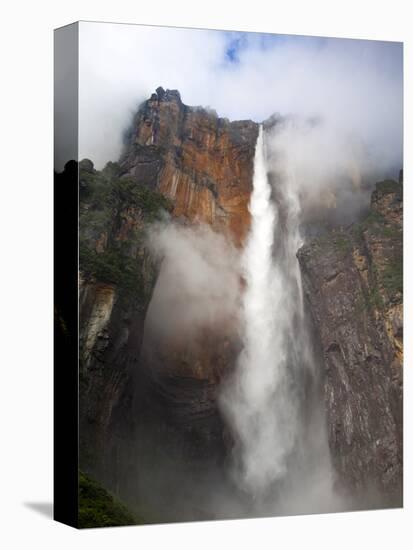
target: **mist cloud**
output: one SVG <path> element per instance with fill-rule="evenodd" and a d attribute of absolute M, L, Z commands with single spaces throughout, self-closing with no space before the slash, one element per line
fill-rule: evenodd
<path fill-rule="evenodd" d="M 148 246 L 154 256 L 160 260 L 160 271 L 145 322 L 145 331 L 153 336 L 158 341 L 171 342 L 186 341 L 202 329 L 209 328 L 219 331 L 220 326 L 236 325 L 240 302 L 240 281 L 239 252 L 231 242 L 205 225 L 185 226 L 170 221 L 153 226 L 148 233 Z"/>
<path fill-rule="evenodd" d="M 339 131 L 328 121 L 320 119 L 315 120 L 296 117 L 287 118 L 276 121 L 276 125 L 266 131 L 266 141 L 267 163 L 272 179 L 276 201 L 283 195 L 285 200 L 293 196 L 297 202 L 298 214 L 302 222 L 333 221 L 338 224 L 346 224 L 355 221 L 367 208 L 370 202 L 372 187 L 377 180 L 389 174 L 396 175 L 400 165 L 391 167 L 387 158 L 377 156 L 379 151 L 369 151 L 365 144 L 352 132 Z"/>

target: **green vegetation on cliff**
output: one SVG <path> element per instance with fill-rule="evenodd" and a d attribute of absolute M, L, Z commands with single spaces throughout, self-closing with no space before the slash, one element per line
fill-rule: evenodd
<path fill-rule="evenodd" d="M 95 278 L 99 281 L 116 285 L 121 292 L 140 296 L 144 289 L 142 266 L 143 258 L 142 253 L 146 225 L 161 219 L 163 212 L 171 210 L 172 206 L 169 200 L 160 193 L 140 184 L 132 177 L 122 177 L 120 164 L 109 162 L 102 171 L 95 170 L 91 161 L 84 159 L 79 164 L 80 225 L 79 230 L 79 252 L 80 268 L 84 275 Z"/>
<path fill-rule="evenodd" d="M 395 258 L 385 266 L 382 275 L 382 279 L 383 285 L 387 292 L 392 295 L 398 293 L 402 294 L 403 290 L 403 267 L 402 256 Z"/>
<path fill-rule="evenodd" d="M 143 286 L 142 275 L 137 261 L 129 257 L 125 251 L 125 247 L 119 246 L 107 249 L 99 253 L 94 250 L 81 241 L 79 249 L 79 258 L 81 269 L 85 274 L 94 276 L 98 280 L 102 282 L 113 284 L 128 292 L 139 292 Z"/>
<path fill-rule="evenodd" d="M 102 171 L 95 170 L 91 161 L 84 159 L 79 164 L 80 218 L 91 210 L 97 210 L 112 214 L 120 211 L 124 208 L 137 207 L 141 211 L 143 219 L 147 221 L 158 219 L 162 210 L 170 211 L 173 205 L 167 198 L 157 191 L 140 184 L 137 180 L 129 176 L 122 176 L 120 165 L 112 162 L 108 163 Z"/>
<path fill-rule="evenodd" d="M 401 197 L 403 193 L 403 185 L 400 181 L 398 182 L 394 180 L 388 179 L 376 183 L 376 192 L 382 194 L 395 194 L 399 197 Z"/>
<path fill-rule="evenodd" d="M 130 207 L 133 206 L 138 208 L 142 211 L 142 215 L 146 222 L 154 221 L 160 218 L 160 214 L 162 211 L 170 211 L 172 206 L 170 201 L 160 193 L 138 184 L 132 177 L 125 177 L 112 180 L 112 188 L 110 198 L 111 202 L 121 208 L 126 206 Z"/>
<path fill-rule="evenodd" d="M 366 310 L 374 311 L 382 309 L 389 303 L 397 303 L 401 298 L 403 291 L 403 270 L 402 209 L 403 187 L 401 183 L 391 180 L 387 180 L 377 183 L 375 189 L 372 194 L 370 211 L 362 220 L 347 227 L 336 228 L 315 238 L 311 243 L 314 253 L 329 257 L 331 266 L 339 266 L 342 273 L 347 269 L 356 272 L 360 269 L 360 273 L 365 273 L 361 278 L 363 291 L 356 296 L 354 302 L 357 313 Z M 337 270 L 333 269 L 331 273 L 335 274 Z"/>
<path fill-rule="evenodd" d="M 82 472 L 79 472 L 79 497 L 78 528 L 87 528 L 117 526 L 123 526 L 143 523 L 142 520 L 136 517 L 119 501 L 97 483 Z"/>

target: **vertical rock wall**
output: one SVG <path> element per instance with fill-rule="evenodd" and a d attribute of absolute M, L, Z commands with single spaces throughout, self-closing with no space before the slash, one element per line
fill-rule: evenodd
<path fill-rule="evenodd" d="M 343 485 L 352 486 L 360 495 L 379 492 L 389 502 L 400 503 L 402 482 L 402 366 L 403 344 L 402 277 L 402 184 L 390 181 L 378 183 L 372 196 L 370 213 L 363 222 L 322 236 L 305 245 L 298 254 L 303 275 L 306 297 L 319 333 L 324 354 L 325 376 L 325 396 L 328 418 L 329 440 L 335 465 Z"/>

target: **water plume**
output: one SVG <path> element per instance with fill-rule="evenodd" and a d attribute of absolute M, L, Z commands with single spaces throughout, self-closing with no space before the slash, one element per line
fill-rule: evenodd
<path fill-rule="evenodd" d="M 312 337 L 305 313 L 300 271 L 296 254 L 302 243 L 300 231 L 300 201 L 294 181 L 296 176 L 294 163 L 290 163 L 279 176 L 276 186 L 272 186 L 268 174 L 268 156 L 265 132 L 261 126 L 255 150 L 253 188 L 250 201 L 251 227 L 242 258 L 242 267 L 246 285 L 243 300 L 243 349 L 239 357 L 235 371 L 223 388 L 220 403 L 233 434 L 234 478 L 239 487 L 253 499 L 256 513 L 278 512 L 283 513 L 334 509 L 333 480 L 323 410 L 320 397 L 321 389 L 319 373 L 316 368 Z"/>

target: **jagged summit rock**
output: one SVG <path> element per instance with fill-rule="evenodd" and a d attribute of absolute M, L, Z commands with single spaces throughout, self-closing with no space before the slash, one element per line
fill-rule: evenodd
<path fill-rule="evenodd" d="M 163 87 L 159 86 L 160 87 L 156 88 L 156 93 L 159 100 L 162 100 L 165 94 L 165 91 Z"/>
<path fill-rule="evenodd" d="M 165 89 L 160 85 L 156 90 L 154 94 L 152 94 L 150 99 L 160 101 L 158 102 L 164 101 L 168 102 L 169 101 L 175 101 L 179 103 L 182 103 L 180 92 L 175 89 Z"/>

